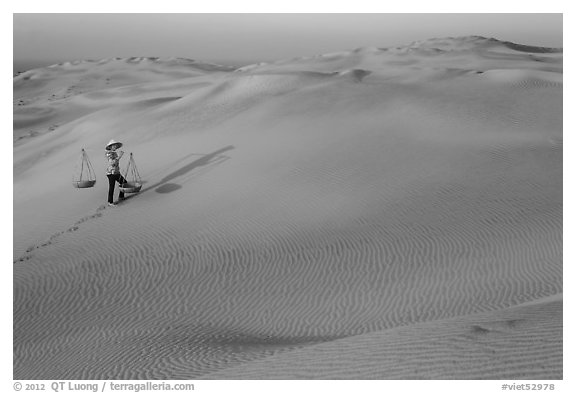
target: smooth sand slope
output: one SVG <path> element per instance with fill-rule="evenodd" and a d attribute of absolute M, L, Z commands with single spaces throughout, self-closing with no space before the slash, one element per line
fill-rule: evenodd
<path fill-rule="evenodd" d="M 231 69 L 176 59 L 117 59 L 61 65 L 27 72 L 15 78 L 14 211 L 14 379 L 251 378 L 363 378 L 562 379 L 562 51 L 513 44 L 479 37 L 433 39 L 401 48 L 372 48 Z M 115 208 L 106 207 L 104 146 L 112 138 L 125 142 L 124 150 L 132 153 L 146 182 L 141 193 Z M 74 190 L 70 182 L 82 148 L 86 149 L 98 174 L 95 188 Z"/>

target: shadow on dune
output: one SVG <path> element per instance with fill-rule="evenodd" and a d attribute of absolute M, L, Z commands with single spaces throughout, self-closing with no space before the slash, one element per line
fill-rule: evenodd
<path fill-rule="evenodd" d="M 165 184 L 159 187 L 155 190 L 158 193 L 169 193 L 177 190 L 183 187 L 179 185 L 172 183 L 167 183 L 169 184 Z"/>
<path fill-rule="evenodd" d="M 170 174 L 166 176 L 158 182 L 143 189 L 140 193 L 153 189 L 159 193 L 169 193 L 182 188 L 181 184 L 169 183 L 170 181 L 186 174 L 195 169 L 203 167 L 211 167 L 227 160 L 230 158 L 221 154 L 234 148 L 234 146 L 230 145 L 208 154 L 204 155 L 200 158 L 195 160 Z M 196 155 L 195 153 L 190 155 Z"/>
<path fill-rule="evenodd" d="M 217 331 L 206 337 L 204 343 L 212 347 L 221 349 L 226 351 L 242 353 L 248 351 L 301 348 L 307 346 L 333 341 L 347 336 L 344 335 L 334 336 L 299 336 L 287 337 L 271 335 L 258 335 L 234 332 L 219 332 Z"/>
<path fill-rule="evenodd" d="M 509 48 L 520 52 L 535 53 L 563 53 L 563 48 L 541 47 L 524 45 L 505 41 L 507 42 L 503 42 L 503 45 Z"/>

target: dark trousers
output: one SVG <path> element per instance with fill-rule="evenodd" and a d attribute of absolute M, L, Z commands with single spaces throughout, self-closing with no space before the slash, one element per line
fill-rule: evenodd
<path fill-rule="evenodd" d="M 109 183 L 108 199 L 108 203 L 113 203 L 113 197 L 115 186 L 116 181 L 120 184 L 127 182 L 121 174 L 109 174 L 107 175 Z M 120 200 L 124 198 L 124 193 L 120 192 L 119 196 Z"/>

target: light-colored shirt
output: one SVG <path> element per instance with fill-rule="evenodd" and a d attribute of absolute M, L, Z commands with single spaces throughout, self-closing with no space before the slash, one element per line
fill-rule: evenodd
<path fill-rule="evenodd" d="M 120 158 L 118 154 L 114 151 L 106 151 L 105 155 L 108 160 L 108 165 L 106 173 L 107 175 L 112 174 L 120 174 L 119 163 Z"/>

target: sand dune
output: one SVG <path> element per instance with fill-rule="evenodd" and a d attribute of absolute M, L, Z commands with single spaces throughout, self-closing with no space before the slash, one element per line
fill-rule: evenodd
<path fill-rule="evenodd" d="M 562 293 L 562 51 L 514 45 L 477 36 L 426 41 L 401 48 L 372 48 L 232 69 L 140 59 L 71 64 L 33 71 L 15 78 L 14 213 L 14 379 L 249 378 L 520 378 L 553 379 L 562 377 L 562 302 L 554 300 L 535 305 L 522 304 Z M 124 150 L 133 152 L 145 182 L 142 193 L 115 208 L 104 208 L 107 187 L 103 147 L 111 137 L 125 142 Z M 94 189 L 78 190 L 70 186 L 73 167 L 85 147 L 98 173 Z M 17 137 L 50 124 L 57 118 L 63 122 L 53 130 L 31 137 Z M 83 87 L 74 95 L 51 96 L 81 81 Z M 105 84 L 110 75 L 119 77 L 115 83 Z"/>
<path fill-rule="evenodd" d="M 232 71 L 231 67 L 213 65 L 186 59 L 132 58 L 128 59 L 106 59 L 98 62 L 90 61 L 83 61 L 63 63 L 44 68 L 27 71 L 14 78 L 14 141 L 51 131 L 60 126 L 101 108 L 105 108 L 152 98 L 161 97 L 165 94 L 183 94 L 200 82 L 195 79 L 190 86 L 186 79 L 215 73 Z"/>
<path fill-rule="evenodd" d="M 562 300 L 553 298 L 540 304 L 518 306 L 493 312 L 411 325 L 335 340 L 331 342 L 297 349 L 276 355 L 272 361 L 268 358 L 247 363 L 208 375 L 206 379 L 290 379 L 296 376 L 300 379 L 514 379 L 562 379 L 562 348 L 556 337 L 562 334 Z"/>

